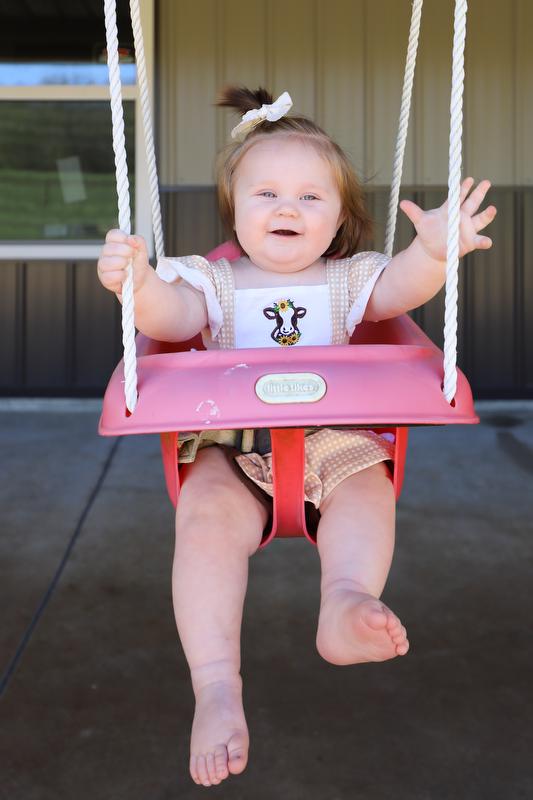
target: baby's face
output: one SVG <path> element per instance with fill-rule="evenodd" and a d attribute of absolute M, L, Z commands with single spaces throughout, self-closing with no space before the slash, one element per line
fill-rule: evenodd
<path fill-rule="evenodd" d="M 296 272 L 313 264 L 328 248 L 342 221 L 340 194 L 330 165 L 314 148 L 301 142 L 275 136 L 259 142 L 244 155 L 236 170 L 234 184 L 235 228 L 241 246 L 255 264 L 264 270 L 281 273 Z"/>

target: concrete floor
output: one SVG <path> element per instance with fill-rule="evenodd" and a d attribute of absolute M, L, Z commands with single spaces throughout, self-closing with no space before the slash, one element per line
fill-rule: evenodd
<path fill-rule="evenodd" d="M 398 509 L 397 550 L 384 599 L 407 625 L 411 648 L 407 657 L 379 664 L 335 668 L 321 660 L 314 647 L 319 575 L 317 552 L 303 540 L 276 541 L 252 559 L 242 639 L 245 705 L 251 738 L 250 764 L 244 774 L 209 789 L 194 785 L 188 776 L 188 750 L 193 701 L 186 664 L 174 626 L 170 588 L 174 514 L 164 492 L 157 437 L 106 440 L 96 435 L 98 412 L 96 403 L 27 403 L 25 408 L 5 400 L 0 406 L 2 523 L 0 584 L 2 697 L 0 742 L 1 800 L 186 800 L 212 793 L 220 798 L 314 800 L 516 800 L 533 798 L 533 673 L 531 556 L 533 552 L 533 403 L 480 403 L 481 426 L 412 429 L 405 487 Z"/>

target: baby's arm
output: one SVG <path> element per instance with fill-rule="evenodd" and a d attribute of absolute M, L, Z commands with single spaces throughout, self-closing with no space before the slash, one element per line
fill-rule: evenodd
<path fill-rule="evenodd" d="M 393 257 L 377 281 L 365 311 L 364 320 L 376 321 L 391 318 L 418 307 L 433 297 L 444 285 L 446 276 L 447 220 L 447 202 L 440 207 L 425 212 L 412 202 L 403 200 L 400 206 L 415 226 L 418 234 L 409 247 Z M 468 197 L 474 183 L 473 178 L 466 178 L 461 187 L 460 244 L 459 257 L 476 249 L 489 249 L 492 245 L 491 239 L 477 234 L 492 221 L 496 214 L 496 208 L 491 206 L 476 214 L 490 186 L 489 181 L 482 181 Z"/>
<path fill-rule="evenodd" d="M 131 259 L 133 264 L 134 286 L 135 327 L 149 337 L 162 341 L 181 341 L 191 338 L 206 326 L 208 322 L 206 305 L 202 293 L 185 284 L 171 284 L 161 279 L 149 263 L 146 243 L 141 236 L 130 236 L 119 230 L 110 230 L 107 235 L 97 266 L 98 276 L 104 287 L 116 294 L 122 303 L 122 285 L 125 279 L 127 266 Z"/>

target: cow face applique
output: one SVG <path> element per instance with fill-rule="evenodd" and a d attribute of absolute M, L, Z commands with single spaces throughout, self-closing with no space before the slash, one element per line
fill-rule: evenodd
<path fill-rule="evenodd" d="M 307 309 L 303 307 L 295 307 L 294 302 L 289 299 L 281 299 L 274 303 L 272 307 L 263 308 L 263 313 L 267 319 L 276 320 L 276 326 L 270 335 L 273 340 L 282 346 L 290 346 L 296 344 L 301 337 L 301 333 L 298 329 L 298 319 L 301 319 L 307 313 Z"/>

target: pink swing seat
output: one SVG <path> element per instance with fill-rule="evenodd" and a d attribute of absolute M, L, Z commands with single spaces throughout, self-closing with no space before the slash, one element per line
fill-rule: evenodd
<path fill-rule="evenodd" d="M 395 436 L 393 483 L 397 499 L 400 495 L 404 473 L 409 425 L 477 424 L 471 390 L 464 374 L 458 370 L 457 394 L 450 405 L 442 394 L 443 354 L 409 316 L 404 315 L 394 319 L 358 325 L 348 345 L 222 350 L 204 350 L 200 334 L 188 341 L 175 343 L 158 342 L 138 333 L 136 338 L 137 350 L 138 400 L 134 414 L 127 412 L 124 397 L 122 360 L 114 371 L 104 397 L 99 433 L 106 436 L 160 433 L 166 487 L 171 501 L 176 506 L 181 483 L 177 454 L 178 432 L 255 428 L 270 428 L 272 447 L 273 499 L 272 527 L 261 543 L 262 548 L 274 537 L 304 536 L 316 544 L 314 533 L 306 525 L 304 494 L 304 427 L 352 426 L 365 427 Z M 278 402 L 288 381 L 300 380 L 300 387 L 322 385 L 323 396 L 310 402 L 305 398 Z M 233 260 L 241 253 L 228 241 L 208 254 L 210 261 L 223 257 Z M 275 403 L 256 389 L 261 378 L 273 381 Z"/>

